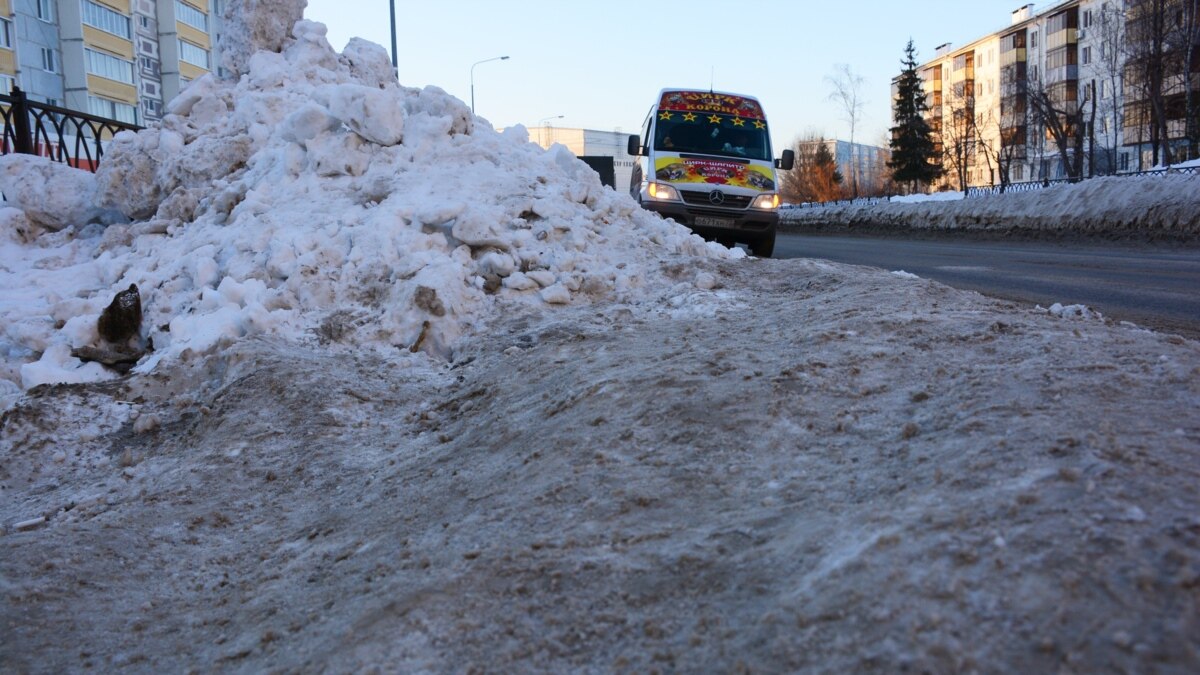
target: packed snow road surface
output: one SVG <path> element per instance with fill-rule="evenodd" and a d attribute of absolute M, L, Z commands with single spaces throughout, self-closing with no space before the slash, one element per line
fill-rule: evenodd
<path fill-rule="evenodd" d="M 106 383 L 41 387 L 6 415 L 3 428 L 0 662 L 14 672 L 359 671 L 431 672 L 808 671 L 1196 672 L 1200 642 L 1196 609 L 1200 584 L 1200 422 L 1200 344 L 1175 337 L 1001 303 L 925 280 L 818 261 L 690 261 L 660 270 L 680 283 L 638 302 L 508 312 L 442 364 L 420 353 L 388 357 L 334 344 L 319 350 L 262 339 L 242 341 L 220 356 L 177 363 L 153 375 Z M 691 282 L 703 273 L 717 281 L 710 289 Z"/>

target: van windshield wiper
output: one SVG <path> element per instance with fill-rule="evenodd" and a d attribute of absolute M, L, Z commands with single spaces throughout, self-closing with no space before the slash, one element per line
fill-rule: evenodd
<path fill-rule="evenodd" d="M 679 157 L 687 159 L 698 159 L 717 158 L 734 163 L 749 165 L 751 163 L 748 159 L 715 153 L 688 153 L 680 152 Z"/>

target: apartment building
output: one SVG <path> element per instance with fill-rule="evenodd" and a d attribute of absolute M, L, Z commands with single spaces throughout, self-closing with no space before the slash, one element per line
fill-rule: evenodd
<path fill-rule="evenodd" d="M 884 189 L 884 180 L 887 174 L 887 163 L 891 157 L 891 149 L 875 146 L 832 139 L 817 141 L 799 141 L 797 148 L 801 156 L 812 156 L 816 151 L 817 144 L 824 144 L 843 178 L 843 185 L 848 189 L 856 179 L 860 194 L 876 193 Z"/>
<path fill-rule="evenodd" d="M 1170 148 L 1174 161 L 1196 153 L 1196 127 L 1189 129 L 1187 118 L 1196 116 L 1196 100 L 1200 100 L 1200 59 L 1193 57 L 1189 66 L 1185 53 L 1200 54 L 1200 32 L 1194 4 L 1180 0 L 1064 0 L 1038 12 L 1031 3 L 1014 10 L 1007 27 L 961 47 L 939 46 L 934 58 L 918 67 L 924 83 L 931 125 L 945 172 L 942 183 L 951 188 L 1134 171 L 1160 164 Z"/>
<path fill-rule="evenodd" d="M 0 84 L 6 93 L 18 85 L 31 99 L 125 122 L 143 125 L 160 120 L 165 103 L 177 94 L 187 83 L 215 69 L 217 59 L 214 49 L 220 28 L 216 0 L 9 0 L 0 0 Z"/>

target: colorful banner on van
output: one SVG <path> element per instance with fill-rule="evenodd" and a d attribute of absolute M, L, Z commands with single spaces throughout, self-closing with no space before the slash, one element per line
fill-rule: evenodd
<path fill-rule="evenodd" d="M 761 106 L 755 100 L 735 95 L 694 91 L 664 91 L 659 104 L 660 110 L 700 113 L 714 113 L 744 118 L 761 120 L 765 119 Z"/>
<path fill-rule="evenodd" d="M 703 159 L 672 157 L 663 157 L 656 160 L 655 177 L 661 181 L 673 183 L 702 183 L 754 189 L 761 191 L 772 191 L 775 187 L 772 173 L 768 168 L 758 165 L 712 159 Z"/>

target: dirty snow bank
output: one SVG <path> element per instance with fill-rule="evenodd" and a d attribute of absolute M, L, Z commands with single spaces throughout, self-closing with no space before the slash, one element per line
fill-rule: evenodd
<path fill-rule="evenodd" d="M 780 214 L 784 228 L 808 231 L 816 229 L 1045 236 L 1078 236 L 1116 238 L 1200 240 L 1200 175 L 1172 174 L 1163 176 L 1100 177 L 1073 184 L 1058 185 L 1032 192 L 1012 193 L 960 200 L 946 200 L 839 206 L 785 210 Z"/>
<path fill-rule="evenodd" d="M 99 381 L 113 376 L 97 363 L 82 364 L 70 351 L 97 343 L 96 318 L 117 291 L 136 283 L 142 292 L 146 336 L 157 350 L 137 368 L 147 373 L 163 360 L 208 354 L 249 336 L 262 335 L 391 350 L 418 350 L 448 358 L 461 337 L 483 328 L 502 302 L 561 305 L 635 296 L 658 282 L 657 260 L 674 255 L 744 257 L 637 208 L 632 200 L 602 186 L 597 175 L 560 145 L 546 152 L 530 142 L 522 127 L 498 134 L 459 101 L 435 87 L 408 89 L 393 82 L 388 55 L 381 47 L 356 39 L 339 55 L 327 44 L 324 25 L 300 20 L 280 52 L 256 51 L 235 83 L 202 77 L 169 104 L 162 126 L 115 138 L 94 181 L 77 190 L 54 189 L 54 195 L 76 195 L 76 204 L 55 204 L 54 213 L 119 212 L 130 222 L 103 227 L 82 221 L 48 227 L 36 197 L 23 190 L 0 216 L 0 359 L 0 379 L 27 389 L 42 383 Z M 29 157 L 0 160 L 0 177 L 24 169 Z"/>
<path fill-rule="evenodd" d="M 491 332 L 464 336 L 455 364 L 251 338 L 207 359 L 171 362 L 150 376 L 109 383 L 41 388 L 8 414 L 0 434 L 0 580 L 0 661 L 19 672 L 134 671 L 385 672 L 1198 672 L 1200 641 L 1195 612 L 1200 576 L 1200 344 L 1080 315 L 1017 307 L 920 279 L 811 260 L 731 262 L 691 260 L 660 269 L 671 282 L 633 302 L 522 309 L 499 315 Z M 698 273 L 713 282 L 708 291 L 694 287 Z"/>

